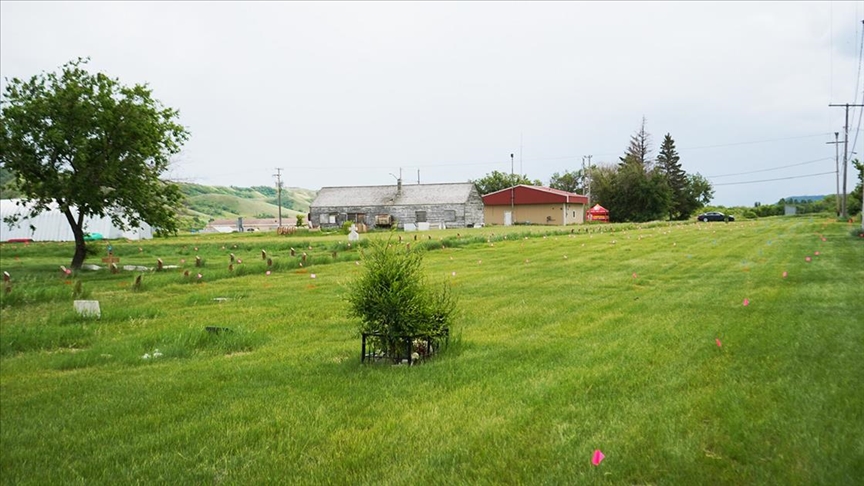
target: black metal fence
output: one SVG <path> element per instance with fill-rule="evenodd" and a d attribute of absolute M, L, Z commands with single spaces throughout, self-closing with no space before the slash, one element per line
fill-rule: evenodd
<path fill-rule="evenodd" d="M 380 333 L 362 333 L 361 363 L 387 361 L 397 364 L 406 364 L 411 365 L 431 357 L 449 344 L 449 328 L 444 328 L 440 335 L 433 336 L 425 335 L 386 336 Z"/>

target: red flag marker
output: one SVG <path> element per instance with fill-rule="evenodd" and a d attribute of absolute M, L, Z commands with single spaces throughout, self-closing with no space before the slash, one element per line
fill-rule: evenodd
<path fill-rule="evenodd" d="M 716 345 L 719 347 L 722 347 L 722 344 L 720 340 L 715 338 Z"/>
<path fill-rule="evenodd" d="M 592 456 L 592 463 L 594 466 L 598 466 L 603 460 L 605 457 L 603 453 L 599 450 L 595 450 Z"/>

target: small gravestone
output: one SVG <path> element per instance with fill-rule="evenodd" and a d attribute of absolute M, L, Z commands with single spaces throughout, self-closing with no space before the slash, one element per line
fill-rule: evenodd
<path fill-rule="evenodd" d="M 9 273 L 5 271 L 3 273 L 3 281 L 5 282 L 9 282 L 11 281 L 11 277 Z"/>
<path fill-rule="evenodd" d="M 101 312 L 99 304 L 99 301 L 93 300 L 75 300 L 73 303 L 74 308 L 78 314 L 84 317 L 92 317 L 101 318 Z"/>
<path fill-rule="evenodd" d="M 188 278 L 190 274 L 189 270 L 185 270 L 183 274 L 184 277 Z"/>
<path fill-rule="evenodd" d="M 201 256 L 196 256 L 195 262 L 195 266 L 198 267 L 202 267 L 203 265 L 203 263 L 200 257 Z"/>
<path fill-rule="evenodd" d="M 267 258 L 267 265 L 268 267 L 272 267 L 273 263 L 272 258 Z"/>
<path fill-rule="evenodd" d="M 302 255 L 302 262 L 305 263 L 307 259 L 307 254 L 304 252 Z"/>
<path fill-rule="evenodd" d="M 142 275 L 138 275 L 135 280 L 133 284 L 133 289 L 135 290 L 139 290 L 141 289 L 142 281 Z"/>
<path fill-rule="evenodd" d="M 294 248 L 291 248 L 290 250 L 290 254 L 291 256 L 295 256 L 296 254 L 296 252 Z"/>
<path fill-rule="evenodd" d="M 359 234 L 358 234 L 356 225 L 351 224 L 350 231 L 348 237 L 349 242 L 355 242 L 359 240 Z M 350 248 L 350 243 L 349 246 Z"/>
<path fill-rule="evenodd" d="M 112 274 L 116 274 L 119 273 L 119 269 L 117 265 L 117 264 L 112 262 L 109 267 Z"/>
<path fill-rule="evenodd" d="M 233 262 L 232 264 L 229 264 L 228 269 L 229 271 L 233 272 L 234 268 Z"/>
<path fill-rule="evenodd" d="M 157 266 L 156 270 L 158 271 L 162 271 L 164 269 L 164 265 L 162 259 L 160 258 L 158 259 L 157 260 Z"/>
<path fill-rule="evenodd" d="M 261 253 L 262 259 L 262 260 L 266 260 L 267 259 L 267 255 L 266 251 L 262 249 Z"/>
<path fill-rule="evenodd" d="M 230 261 L 232 264 L 235 260 L 235 256 L 232 252 L 230 255 Z"/>

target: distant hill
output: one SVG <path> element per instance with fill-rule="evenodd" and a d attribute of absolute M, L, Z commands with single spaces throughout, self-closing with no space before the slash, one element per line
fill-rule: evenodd
<path fill-rule="evenodd" d="M 231 219 L 239 217 L 268 219 L 278 217 L 277 193 L 275 187 L 257 186 L 251 188 L 214 186 L 186 183 L 177 183 L 185 197 L 183 205 L 178 212 L 181 218 L 181 228 L 201 229 L 212 219 Z M 318 191 L 299 188 L 282 188 L 282 217 L 290 217 L 308 213 L 310 205 Z M 0 166 L 0 198 L 9 199 L 21 196 L 14 183 L 14 174 Z"/>
<path fill-rule="evenodd" d="M 185 197 L 184 206 L 180 211 L 181 217 L 188 221 L 190 227 L 204 227 L 211 219 L 224 219 L 240 217 L 249 218 L 274 218 L 278 216 L 277 193 L 275 187 L 257 186 L 249 188 L 199 185 L 200 184 L 178 183 Z M 293 217 L 298 214 L 308 214 L 310 204 L 316 195 L 317 191 L 299 188 L 282 188 L 282 217 Z"/>

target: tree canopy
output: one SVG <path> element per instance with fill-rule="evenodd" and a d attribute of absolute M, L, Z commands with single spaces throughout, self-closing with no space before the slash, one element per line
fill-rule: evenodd
<path fill-rule="evenodd" d="M 469 181 L 474 184 L 481 196 L 517 185 L 530 185 L 541 186 L 542 182 L 538 180 L 532 180 L 526 175 L 512 174 L 508 174 L 497 171 L 493 171 L 482 178 L 477 180 Z"/>
<path fill-rule="evenodd" d="M 570 171 L 565 170 L 564 172 L 560 174 L 556 172 L 550 177 L 549 187 L 555 189 L 561 190 L 574 193 L 585 193 L 585 178 L 582 170 Z"/>
<path fill-rule="evenodd" d="M 602 165 L 590 168 L 592 199 L 610 209 L 610 220 L 641 222 L 666 218 L 686 220 L 697 210 L 709 202 L 713 195 L 713 188 L 706 178 L 698 174 L 688 174 L 683 169 L 671 134 L 666 133 L 655 163 L 651 163 L 648 158 L 650 151 L 650 135 L 646 130 L 644 116 L 640 129 L 631 138 L 630 144 L 617 165 Z"/>
<path fill-rule="evenodd" d="M 164 106 L 152 97 L 152 90 L 146 85 L 123 86 L 119 80 L 100 73 L 92 74 L 83 68 L 89 59 L 79 59 L 63 65 L 61 71 L 36 75 L 27 80 L 15 78 L 8 80 L 0 102 L 0 165 L 14 175 L 24 203 L 28 205 L 32 217 L 55 204 L 65 215 L 75 236 L 76 247 L 71 266 L 79 269 L 86 255 L 83 223 L 86 216 L 108 216 L 119 227 L 138 227 L 144 221 L 164 233 L 176 232 L 177 220 L 175 210 L 183 196 L 176 185 L 159 179 L 169 166 L 171 156 L 179 152 L 189 133 L 177 121 L 178 111 Z"/>

